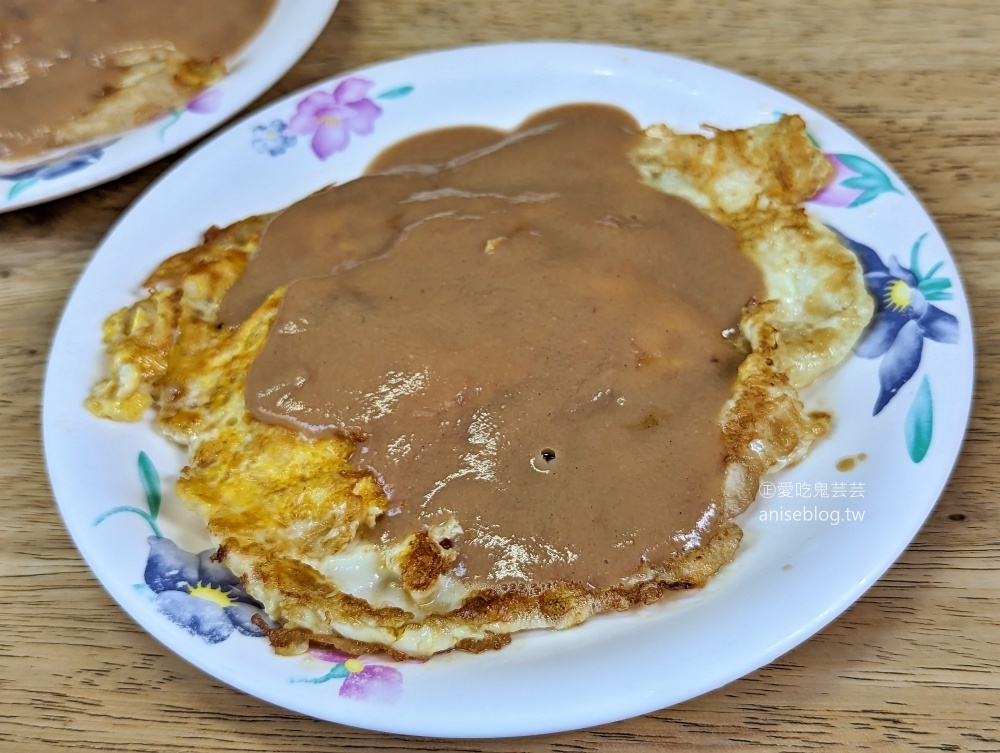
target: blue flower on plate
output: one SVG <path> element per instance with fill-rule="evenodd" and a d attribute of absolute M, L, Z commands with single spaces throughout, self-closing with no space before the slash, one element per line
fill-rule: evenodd
<path fill-rule="evenodd" d="M 237 631 L 249 636 L 260 637 L 265 633 L 251 621 L 254 615 L 260 615 L 271 626 L 263 612 L 262 605 L 247 594 L 236 577 L 227 567 L 212 560 L 213 550 L 209 549 L 196 554 L 183 550 L 166 537 L 149 536 L 150 551 L 144 574 L 145 583 L 155 595 L 154 604 L 158 610 L 176 624 L 212 644 L 224 641 Z"/>
<path fill-rule="evenodd" d="M 879 370 L 880 391 L 873 409 L 873 415 L 880 413 L 903 386 L 913 377 L 919 366 L 925 339 L 943 343 L 956 343 L 958 339 L 958 319 L 929 302 L 951 299 L 951 280 L 936 276 L 944 262 L 937 263 L 926 272 L 919 270 L 919 251 L 926 234 L 920 236 L 911 248 L 910 268 L 903 267 L 894 256 L 886 265 L 872 248 L 852 240 L 837 232 L 839 239 L 858 256 L 863 269 L 866 286 L 876 303 L 876 312 L 869 330 L 855 350 L 858 356 L 869 359 L 883 357 Z"/>
<path fill-rule="evenodd" d="M 14 183 L 8 192 L 7 199 L 11 200 L 41 180 L 50 180 L 57 179 L 81 170 L 99 161 L 105 152 L 103 147 L 84 152 L 62 161 L 39 166 L 0 176 L 3 179 Z"/>
<path fill-rule="evenodd" d="M 2 176 L 5 180 L 22 181 L 31 179 L 46 180 L 56 179 L 83 169 L 95 163 L 100 160 L 104 152 L 104 148 L 98 148 L 76 155 L 66 160 L 33 168 Z"/>
<path fill-rule="evenodd" d="M 276 119 L 267 124 L 261 124 L 254 127 L 252 145 L 257 152 L 277 156 L 283 153 L 296 144 L 296 136 L 287 133 L 288 124 L 280 119 Z"/>

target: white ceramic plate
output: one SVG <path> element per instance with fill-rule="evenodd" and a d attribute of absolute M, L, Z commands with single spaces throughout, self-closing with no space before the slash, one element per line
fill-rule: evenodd
<path fill-rule="evenodd" d="M 595 725 L 666 707 L 719 687 L 777 658 L 831 621 L 863 593 L 905 549 L 932 508 L 956 459 L 968 415 L 973 377 L 973 344 L 968 307 L 953 261 L 934 224 L 898 176 L 862 143 L 820 113 L 763 84 L 698 63 L 650 52 L 595 45 L 528 43 L 450 50 L 389 62 L 321 82 L 257 112 L 218 135 L 161 178 L 126 214 L 103 242 L 67 305 L 52 350 L 44 396 L 44 435 L 53 490 L 66 523 L 88 564 L 122 607 L 166 646 L 222 681 L 281 706 L 344 724 L 399 733 L 467 737 L 534 734 Z M 80 406 L 103 366 L 100 325 L 107 314 L 141 296 L 140 283 L 161 260 L 196 243 L 204 229 L 284 206 L 332 182 L 352 179 L 381 149 L 415 132 L 448 125 L 477 124 L 508 128 L 542 108 L 575 101 L 609 102 L 631 111 L 643 124 L 662 122 L 689 131 L 704 123 L 735 128 L 771 120 L 780 112 L 802 113 L 817 141 L 839 166 L 835 183 L 810 209 L 859 245 L 874 289 L 893 291 L 890 309 L 882 305 L 866 358 L 853 357 L 806 396 L 811 407 L 834 411 L 837 426 L 802 465 L 775 477 L 740 521 L 747 533 L 737 558 L 704 588 L 629 613 L 603 616 L 569 632 L 522 634 L 502 651 L 475 656 L 454 653 L 420 664 L 330 655 L 283 658 L 272 655 L 266 640 L 233 629 L 250 608 L 224 607 L 163 579 L 166 570 L 180 568 L 186 580 L 226 586 L 223 579 L 171 547 L 196 552 L 209 546 L 200 524 L 170 493 L 184 457 L 145 424 L 125 425 L 94 419 Z M 374 101 L 382 114 L 357 121 L 345 116 L 351 102 Z M 899 391 L 875 416 L 881 374 Z M 866 453 L 851 472 L 836 470 L 839 459 Z M 340 108 L 340 126 L 322 120 L 323 108 Z M 162 505 L 155 490 L 156 471 L 163 479 Z M 288 121 L 298 112 L 298 136 Z M 322 134 L 321 128 L 356 129 Z"/>
<path fill-rule="evenodd" d="M 135 170 L 177 150 L 219 126 L 267 90 L 304 55 L 327 23 L 337 4 L 337 0 L 279 0 L 276 8 L 258 34 L 238 55 L 229 74 L 186 106 L 157 120 L 112 138 L 63 151 L 55 161 L 49 155 L 42 164 L 0 168 L 0 213 L 60 198 L 103 183 Z"/>

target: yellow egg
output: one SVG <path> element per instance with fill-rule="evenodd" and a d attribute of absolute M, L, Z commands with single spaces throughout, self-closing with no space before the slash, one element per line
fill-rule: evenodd
<path fill-rule="evenodd" d="M 236 330 L 216 327 L 216 313 L 223 295 L 243 270 L 268 218 L 261 216 L 207 232 L 203 245 L 166 260 L 149 279 L 150 296 L 108 318 L 104 330 L 109 359 L 108 375 L 93 391 L 87 406 L 100 417 L 136 421 L 148 405 L 155 408 L 158 428 L 191 453 L 177 485 L 178 496 L 202 516 L 223 560 L 283 628 L 270 634 L 277 651 L 304 651 L 311 642 L 358 654 L 381 649 L 396 657 L 425 657 L 453 649 L 477 651 L 502 647 L 513 632 L 534 628 L 568 628 L 597 613 L 652 602 L 669 590 L 699 586 L 734 556 L 742 534 L 732 519 L 753 501 L 761 475 L 800 460 L 827 428 L 829 416 L 806 413 L 797 391 L 843 360 L 873 314 L 859 263 L 828 229 L 811 219 L 800 206 L 829 180 L 833 168 L 809 140 L 802 119 L 788 115 L 777 122 L 739 131 L 716 131 L 710 136 L 677 133 L 664 126 L 650 127 L 630 157 L 643 181 L 684 199 L 736 232 L 741 250 L 762 269 L 767 299 L 748 305 L 739 328 L 750 349 L 719 421 L 728 456 L 723 498 L 727 525 L 692 551 L 600 591 L 563 581 L 526 590 L 471 589 L 452 567 L 455 551 L 438 545 L 462 530 L 456 520 L 392 546 L 361 540 L 356 534 L 386 511 L 387 502 L 378 483 L 349 464 L 353 443 L 341 438 L 307 440 L 296 433 L 249 417 L 242 392 L 248 367 L 264 343 L 283 291 L 279 289 Z M 427 578 L 403 577 L 421 562 Z"/>

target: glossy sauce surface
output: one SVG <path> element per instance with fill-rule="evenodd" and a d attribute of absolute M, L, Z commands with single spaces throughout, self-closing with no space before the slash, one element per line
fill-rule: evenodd
<path fill-rule="evenodd" d="M 240 49 L 262 25 L 275 5 L 272 0 L 15 0 L 0 0 L 0 159 L 30 156 L 51 147 L 52 132 L 57 126 L 86 111 L 98 99 L 121 82 L 122 66 L 139 58 L 155 58 L 179 52 L 189 59 L 204 61 L 223 59 Z"/>
<path fill-rule="evenodd" d="M 250 370 L 245 396 L 252 415 L 318 436 L 340 432 L 358 440 L 353 462 L 378 477 L 392 504 L 372 535 L 388 542 L 453 516 L 461 525 L 458 573 L 486 583 L 521 583 L 565 579 L 602 586 L 696 546 L 716 526 L 725 464 L 719 419 L 742 357 L 720 334 L 738 322 L 743 304 L 763 290 L 759 270 L 738 251 L 734 235 L 687 204 L 641 184 L 626 155 L 639 136 L 637 123 L 620 109 L 578 104 L 540 113 L 509 134 L 473 127 L 432 132 L 404 142 L 379 157 L 365 176 L 294 204 L 270 223 L 246 272 L 223 302 L 222 320 L 232 326 L 247 316 L 279 285 L 289 284 L 267 342 Z"/>

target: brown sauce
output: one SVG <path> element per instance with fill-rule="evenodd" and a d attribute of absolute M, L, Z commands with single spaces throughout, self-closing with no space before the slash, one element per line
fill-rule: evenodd
<path fill-rule="evenodd" d="M 176 52 L 197 61 L 223 60 L 238 50 L 255 34 L 271 12 L 275 0 L 29 0 L 0 0 L 0 159 L 35 155 L 52 147 L 52 132 L 56 127 L 85 112 L 104 93 L 120 84 L 123 65 L 147 52 L 151 58 Z"/>
<path fill-rule="evenodd" d="M 739 252 L 733 233 L 683 202 L 641 184 L 626 155 L 639 136 L 637 124 L 621 110 L 595 105 L 574 105 L 539 113 L 510 134 L 473 127 L 435 131 L 407 141 L 379 156 L 366 176 L 316 195 L 286 209 L 268 227 L 247 271 L 223 302 L 223 322 L 241 322 L 277 286 L 290 283 L 265 346 L 250 370 L 245 399 L 253 416 L 318 436 L 342 433 L 356 438 L 355 464 L 376 474 L 392 504 L 372 535 L 387 542 L 454 516 L 463 527 L 458 573 L 486 583 L 520 583 L 564 579 L 602 586 L 696 546 L 717 524 L 725 463 L 719 418 L 743 356 L 720 335 L 739 320 L 742 306 L 763 289 L 760 271 Z"/>
<path fill-rule="evenodd" d="M 845 472 L 853 470 L 858 462 L 862 462 L 867 459 L 867 453 L 860 453 L 854 456 L 846 456 L 840 459 L 836 464 L 836 468 L 838 471 Z"/>

